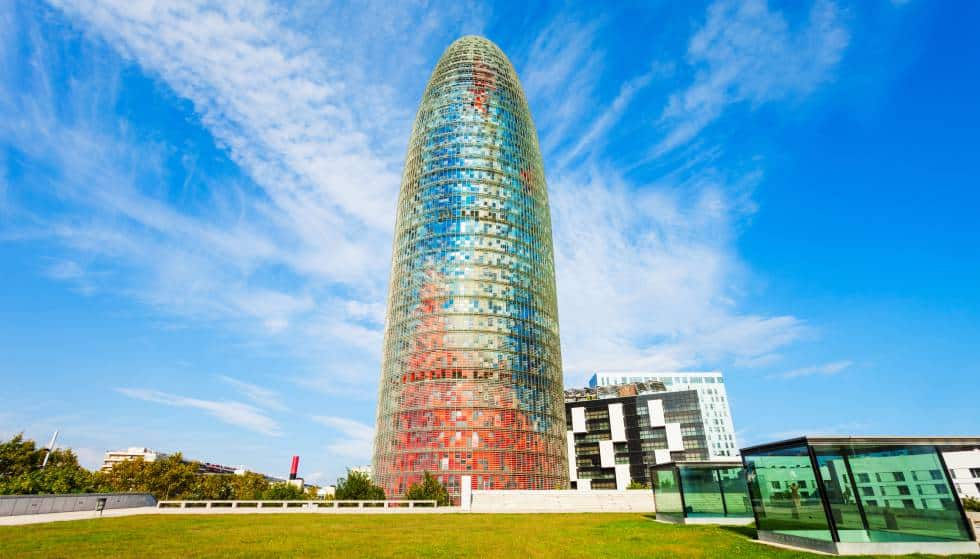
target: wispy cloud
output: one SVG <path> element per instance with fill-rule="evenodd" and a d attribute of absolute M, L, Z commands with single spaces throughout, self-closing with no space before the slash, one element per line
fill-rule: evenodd
<path fill-rule="evenodd" d="M 766 0 L 718 0 L 709 6 L 705 23 L 690 39 L 687 55 L 688 62 L 697 70 L 693 83 L 683 90 L 671 95 L 661 117 L 666 137 L 654 148 L 654 155 L 660 155 L 689 141 L 724 112 L 726 105 L 745 101 L 757 105 L 770 101 L 808 94 L 818 85 L 830 79 L 849 42 L 849 35 L 842 22 L 839 8 L 831 0 L 817 0 L 812 6 L 806 24 L 796 29 L 791 28 L 783 14 L 769 9 Z"/>
<path fill-rule="evenodd" d="M 830 376 L 839 374 L 852 366 L 854 362 L 847 360 L 841 360 L 822 364 L 794 369 L 780 374 L 772 375 L 777 378 L 790 379 L 811 376 Z"/>
<path fill-rule="evenodd" d="M 668 73 L 664 63 L 653 64 L 651 71 L 621 85 L 612 100 L 600 99 L 592 83 L 601 81 L 602 57 L 581 47 L 593 43 L 599 27 L 564 26 L 560 18 L 536 40 L 530 61 L 537 67 L 525 82 L 540 127 L 552 122 L 579 123 L 574 142 L 543 141 L 546 159 L 560 163 L 548 173 L 555 236 L 561 327 L 567 383 L 581 382 L 590 371 L 601 368 L 683 368 L 730 362 L 746 367 L 778 362 L 780 349 L 808 334 L 810 326 L 790 315 L 767 316 L 745 311 L 739 301 L 750 277 L 739 257 L 734 243 L 740 221 L 756 209 L 750 195 L 764 175 L 760 167 L 724 170 L 715 166 L 718 150 L 702 137 L 680 160 L 658 159 L 659 176 L 645 180 L 630 179 L 603 145 L 617 140 L 617 122 L 654 77 Z M 848 39 L 835 4 L 817 0 L 801 29 L 791 29 L 782 13 L 771 11 L 764 1 L 712 3 L 704 24 L 691 34 L 686 60 L 695 71 L 693 84 L 670 95 L 659 124 L 667 136 L 653 151 L 659 154 L 696 138 L 729 104 L 747 100 L 754 104 L 805 95 L 830 78 Z M 575 93 L 575 103 L 563 104 L 553 97 L 557 83 Z M 580 69 L 588 72 L 590 83 L 577 84 Z"/>
<path fill-rule="evenodd" d="M 244 428 L 254 432 L 270 436 L 280 436 L 280 427 L 278 423 L 256 407 L 238 401 L 222 401 L 206 400 L 181 396 L 154 390 L 135 388 L 117 388 L 116 391 L 131 398 L 163 405 L 200 410 L 225 423 Z"/>
<path fill-rule="evenodd" d="M 373 427 L 357 421 L 342 417 L 317 415 L 311 418 L 316 422 L 321 424 L 340 434 L 341 438 L 335 439 L 327 445 L 327 449 L 333 454 L 363 461 L 370 461 L 371 457 L 374 434 Z"/>
<path fill-rule="evenodd" d="M 282 399 L 281 395 L 276 391 L 224 375 L 219 375 L 218 378 L 233 387 L 259 407 L 280 411 L 285 411 L 287 408 Z"/>

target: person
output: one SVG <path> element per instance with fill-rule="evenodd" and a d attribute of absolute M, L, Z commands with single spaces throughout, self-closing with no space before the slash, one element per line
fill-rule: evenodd
<path fill-rule="evenodd" d="M 792 518 L 797 519 L 800 517 L 801 498 L 798 485 L 795 481 L 790 486 L 790 490 L 791 498 L 793 505 Z"/>

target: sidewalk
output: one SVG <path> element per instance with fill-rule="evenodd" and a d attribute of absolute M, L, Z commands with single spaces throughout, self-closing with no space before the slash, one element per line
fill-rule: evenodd
<path fill-rule="evenodd" d="M 63 521 L 68 521 L 99 518 L 99 514 L 94 511 L 77 511 L 73 512 L 40 514 L 32 514 L 0 517 L 0 526 L 13 526 L 35 524 Z M 114 509 L 103 511 L 102 518 L 150 514 L 158 514 L 160 510 L 155 507 L 135 507 L 137 508 Z"/>

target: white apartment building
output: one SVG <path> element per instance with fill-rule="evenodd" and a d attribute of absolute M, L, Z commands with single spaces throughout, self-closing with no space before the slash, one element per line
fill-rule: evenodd
<path fill-rule="evenodd" d="M 104 471 L 109 470 L 116 464 L 132 459 L 141 458 L 146 462 L 153 462 L 159 459 L 167 458 L 168 454 L 156 451 L 143 447 L 130 447 L 122 450 L 108 451 L 104 452 L 104 461 L 101 470 Z"/>
<path fill-rule="evenodd" d="M 944 452 L 943 457 L 949 470 L 957 492 L 961 499 L 968 497 L 980 500 L 980 449 L 962 451 Z"/>
<path fill-rule="evenodd" d="M 722 373 L 718 371 L 698 372 L 663 372 L 633 371 L 619 372 L 599 371 L 594 374 L 589 382 L 589 387 L 596 387 L 641 382 L 657 381 L 662 382 L 668 391 L 696 390 L 702 413 L 710 460 L 730 460 L 739 455 L 733 422 Z"/>

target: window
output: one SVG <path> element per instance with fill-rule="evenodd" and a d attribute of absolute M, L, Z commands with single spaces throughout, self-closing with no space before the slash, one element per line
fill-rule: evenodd
<path fill-rule="evenodd" d="M 874 491 L 872 487 L 861 487 L 861 494 L 866 497 L 869 496 L 874 496 Z"/>
<path fill-rule="evenodd" d="M 861 473 L 857 475 L 858 481 L 860 483 L 870 483 L 870 475 L 866 473 Z"/>
<path fill-rule="evenodd" d="M 818 491 L 800 491 L 799 481 L 804 481 L 809 489 L 817 486 L 807 447 L 801 445 L 775 449 L 744 457 L 752 507 L 756 512 L 758 529 L 826 541 L 832 540 L 826 514 Z"/>

